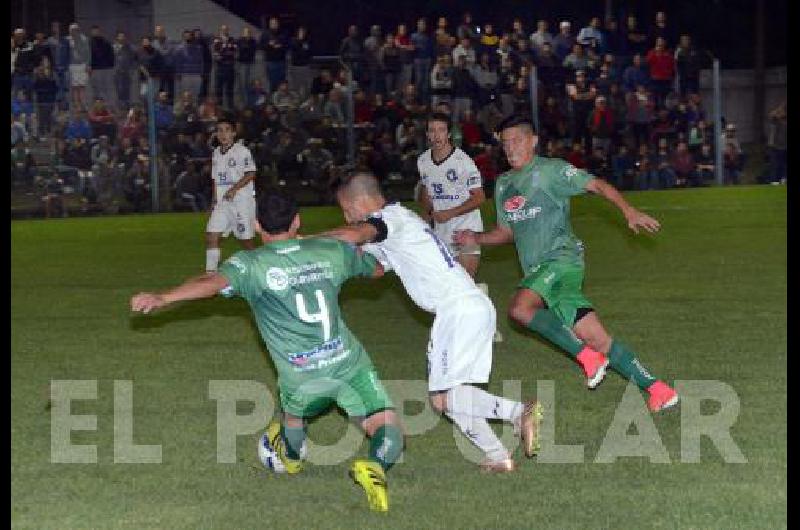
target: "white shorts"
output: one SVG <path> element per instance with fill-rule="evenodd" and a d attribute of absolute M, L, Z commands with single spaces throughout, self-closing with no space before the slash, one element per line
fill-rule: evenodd
<path fill-rule="evenodd" d="M 72 87 L 86 87 L 88 84 L 89 78 L 87 70 L 87 65 L 83 64 L 70 64 L 69 69 L 70 83 Z"/>
<path fill-rule="evenodd" d="M 464 247 L 457 245 L 453 242 L 453 235 L 456 230 L 464 230 L 468 229 L 477 232 L 483 232 L 483 225 L 481 216 L 479 210 L 475 210 L 464 215 L 451 219 L 444 224 L 435 223 L 434 231 L 439 238 L 445 243 L 453 256 L 457 256 L 462 254 L 469 255 L 480 255 L 481 251 L 478 245 Z"/>
<path fill-rule="evenodd" d="M 206 228 L 206 232 L 215 233 L 221 233 L 224 238 L 233 233 L 237 239 L 244 240 L 254 238 L 254 224 L 256 216 L 256 206 L 254 198 L 247 198 L 234 201 L 224 200 L 219 201 L 213 209 Z"/>
<path fill-rule="evenodd" d="M 474 292 L 462 295 L 437 311 L 433 324 L 428 350 L 428 375 L 429 391 L 444 391 L 459 385 L 469 383 L 487 383 L 491 372 L 493 340 L 496 328 L 496 311 L 490 299 L 476 288 Z"/>

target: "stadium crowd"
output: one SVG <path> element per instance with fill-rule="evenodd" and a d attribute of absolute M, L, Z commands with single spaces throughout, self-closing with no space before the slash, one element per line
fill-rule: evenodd
<path fill-rule="evenodd" d="M 713 179 L 715 141 L 723 147 L 725 183 L 738 183 L 745 158 L 733 123 L 728 123 L 721 138 L 714 138 L 713 125 L 699 95 L 699 71 L 710 64 L 709 56 L 659 12 L 650 26 L 630 14 L 625 20 L 589 18 L 583 27 L 561 20 L 554 33 L 548 20 L 539 20 L 533 32 L 517 17 L 508 29 L 474 23 L 467 12 L 457 25 L 440 16 L 432 28 L 425 19 L 389 28 L 373 25 L 364 37 L 353 24 L 340 44 L 338 65 L 315 62 L 307 28 L 300 26 L 290 35 L 274 17 L 259 37 L 245 27 L 238 38 L 224 25 L 212 36 L 199 29 L 185 29 L 179 41 L 170 40 L 162 26 L 135 42 L 121 30 L 112 37 L 95 25 L 88 32 L 73 22 L 66 31 L 54 21 L 48 34 L 17 29 L 11 35 L 12 185 L 41 184 L 47 197 L 59 197 L 66 182 L 84 197 L 86 207 L 147 209 L 150 195 L 147 78 L 153 78 L 160 184 L 168 191 L 170 206 L 205 210 L 210 200 L 211 131 L 220 111 L 237 113 L 239 138 L 251 148 L 262 178 L 279 185 L 309 188 L 323 202 L 330 200 L 329 185 L 347 161 L 347 125 L 351 117 L 355 124 L 357 165 L 366 166 L 382 179 L 415 182 L 417 155 L 426 148 L 425 117 L 436 109 L 453 117 L 453 141 L 473 157 L 489 186 L 505 165 L 493 133 L 496 123 L 512 112 L 531 114 L 530 68 L 536 66 L 540 144 L 540 154 L 561 157 L 625 189 L 653 189 L 705 185 Z M 785 182 L 786 156 L 786 105 L 771 112 L 769 180 Z M 51 141 L 53 178 L 45 178 L 31 155 L 33 145 Z"/>

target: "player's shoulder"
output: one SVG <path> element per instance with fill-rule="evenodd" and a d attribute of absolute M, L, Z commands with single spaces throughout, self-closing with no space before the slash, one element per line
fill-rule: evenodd
<path fill-rule="evenodd" d="M 234 145 L 233 152 L 240 156 L 250 156 L 251 152 L 249 148 L 240 141 L 235 144 Z"/>
<path fill-rule="evenodd" d="M 450 158 L 453 162 L 463 162 L 467 161 L 472 162 L 472 157 L 467 153 L 459 147 L 455 147 L 453 152 Z"/>
<path fill-rule="evenodd" d="M 432 162 L 432 158 L 431 149 L 429 148 L 421 153 L 417 158 L 417 161 L 418 165 L 429 164 L 433 163 Z"/>

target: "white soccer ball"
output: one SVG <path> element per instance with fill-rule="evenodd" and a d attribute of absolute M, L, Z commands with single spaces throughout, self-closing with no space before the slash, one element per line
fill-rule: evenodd
<path fill-rule="evenodd" d="M 259 459 L 264 466 L 271 471 L 279 474 L 286 473 L 286 469 L 278 454 L 270 442 L 266 432 L 261 435 L 258 444 L 258 453 Z M 300 449 L 300 455 L 301 459 L 305 459 L 307 452 L 307 445 L 305 439 Z"/>

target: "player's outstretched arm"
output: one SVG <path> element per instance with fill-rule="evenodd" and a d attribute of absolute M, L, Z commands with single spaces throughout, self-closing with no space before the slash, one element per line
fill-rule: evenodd
<path fill-rule="evenodd" d="M 514 241 L 513 233 L 511 229 L 498 224 L 494 229 L 489 232 L 474 232 L 471 230 L 456 230 L 453 237 L 455 243 L 459 245 L 485 245 L 489 246 L 506 244 Z"/>
<path fill-rule="evenodd" d="M 357 223 L 333 229 L 317 235 L 317 237 L 328 237 L 349 243 L 355 245 L 360 245 L 366 243 L 373 242 L 378 235 L 378 230 L 374 225 L 366 222 Z"/>
<path fill-rule="evenodd" d="M 200 299 L 212 297 L 222 290 L 229 286 L 228 280 L 219 273 L 210 273 L 188 280 L 180 286 L 161 293 L 152 293 L 144 292 L 133 296 L 130 301 L 131 310 L 135 312 L 149 313 L 155 309 L 161 308 L 179 301 Z"/>
<path fill-rule="evenodd" d="M 599 195 L 605 198 L 617 206 L 626 218 L 629 228 L 638 234 L 641 227 L 649 232 L 654 233 L 660 229 L 660 224 L 657 220 L 638 210 L 629 204 L 615 187 L 604 180 L 598 178 L 594 178 L 586 184 L 586 190 Z"/>

